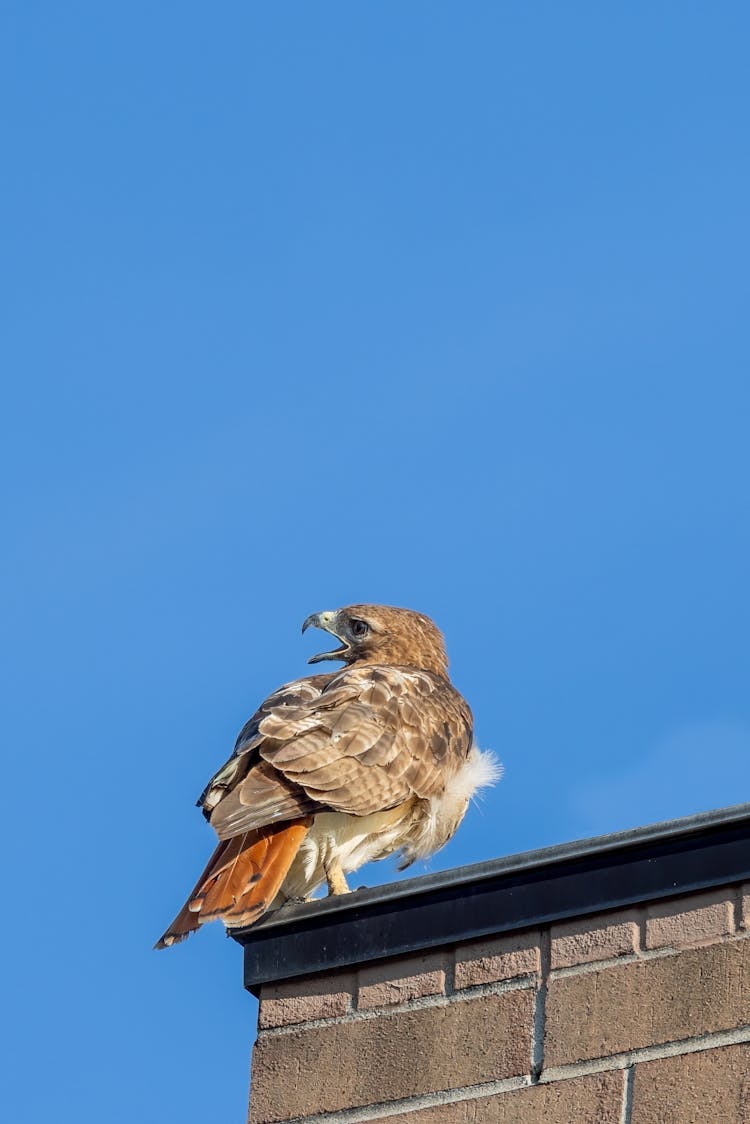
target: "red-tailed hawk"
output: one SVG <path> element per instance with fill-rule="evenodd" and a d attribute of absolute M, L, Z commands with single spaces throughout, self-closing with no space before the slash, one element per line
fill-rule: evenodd
<path fill-rule="evenodd" d="M 501 770 L 490 753 L 482 753 L 472 744 L 472 715 L 468 705 L 449 682 L 443 636 L 430 618 L 410 610 L 363 604 L 308 616 L 302 628 L 319 627 L 342 641 L 338 649 L 312 657 L 310 663 L 340 659 L 345 669 L 304 678 L 285 685 L 268 697 L 240 732 L 232 756 L 208 784 L 197 802 L 221 840 L 186 903 L 155 947 L 169 947 L 205 922 L 219 917 L 229 929 L 246 926 L 286 900 L 305 898 L 325 881 L 331 894 L 348 893 L 345 875 L 367 862 L 400 852 L 402 868 L 435 852 L 454 836 L 475 790 L 498 779 Z"/>

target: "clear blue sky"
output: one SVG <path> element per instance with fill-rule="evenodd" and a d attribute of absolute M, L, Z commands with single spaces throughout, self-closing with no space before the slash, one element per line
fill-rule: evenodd
<path fill-rule="evenodd" d="M 57 3 L 20 0 L 3 5 L 1 33 L 4 394 L 0 433 L 6 491 L 2 606 L 5 770 L 3 931 L 11 1088 L 2 1094 L 7 1120 L 121 1124 L 244 1120 L 255 1004 L 241 989 L 241 950 L 215 927 L 169 953 L 151 952 L 213 843 L 193 802 L 256 703 L 277 684 L 302 674 L 319 638 L 298 634 L 307 613 L 363 599 L 416 607 L 434 616 L 446 632 L 455 680 L 475 709 L 478 740 L 502 756 L 507 775 L 429 870 L 749 799 L 748 591 L 750 154 L 747 4 L 443 3 Z M 363 882 L 390 880 L 390 865 L 365 870 Z"/>

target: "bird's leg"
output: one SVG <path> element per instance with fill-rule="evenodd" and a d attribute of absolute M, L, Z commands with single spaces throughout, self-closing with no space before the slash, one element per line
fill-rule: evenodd
<path fill-rule="evenodd" d="M 351 893 L 339 860 L 333 857 L 328 859 L 324 863 L 324 867 L 328 889 L 329 896 Z"/>

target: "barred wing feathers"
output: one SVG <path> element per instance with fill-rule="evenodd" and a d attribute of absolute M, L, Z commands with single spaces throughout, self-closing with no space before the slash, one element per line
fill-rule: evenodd
<path fill-rule="evenodd" d="M 396 667 L 364 666 L 290 683 L 268 698 L 241 732 L 233 755 L 209 784 L 200 802 L 221 840 L 242 832 L 327 810 L 361 816 L 399 806 L 413 796 L 425 798 L 438 794 L 469 754 L 473 723 L 468 705 L 444 678 L 428 671 Z"/>

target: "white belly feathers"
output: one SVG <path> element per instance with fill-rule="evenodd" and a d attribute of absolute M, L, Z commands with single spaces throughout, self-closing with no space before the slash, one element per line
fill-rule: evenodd
<path fill-rule="evenodd" d="M 322 812 L 316 815 L 285 880 L 277 906 L 285 899 L 306 898 L 325 880 L 325 867 L 336 859 L 345 873 L 353 872 L 363 865 L 401 851 L 400 869 L 419 859 L 425 859 L 446 844 L 453 836 L 465 814 L 471 799 L 480 789 L 496 782 L 502 773 L 502 767 L 490 751 L 481 751 L 474 745 L 462 766 L 449 778 L 442 794 L 422 799 L 415 795 L 398 807 L 360 817 L 338 812 Z"/>

